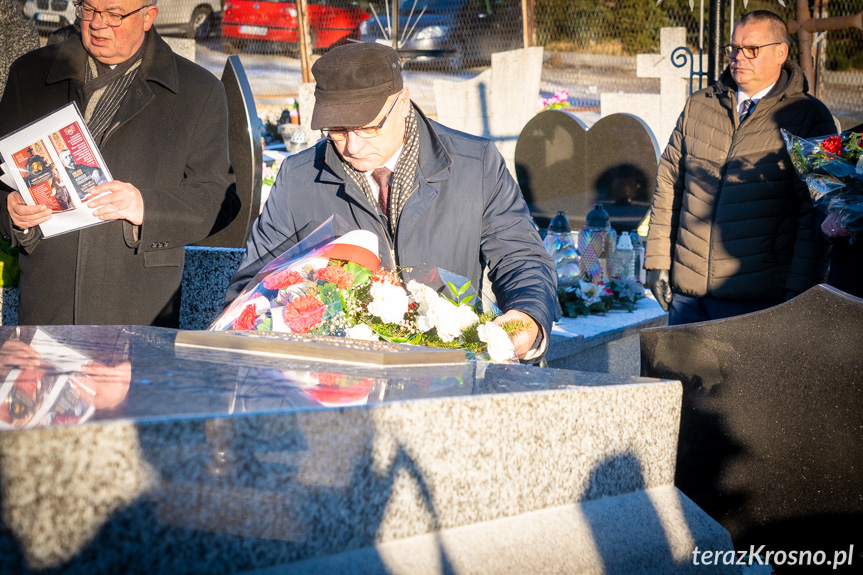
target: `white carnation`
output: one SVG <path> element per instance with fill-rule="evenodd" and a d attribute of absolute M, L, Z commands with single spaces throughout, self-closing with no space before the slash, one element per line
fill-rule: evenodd
<path fill-rule="evenodd" d="M 462 331 L 461 325 L 460 314 L 457 306 L 442 298 L 438 298 L 437 300 L 431 303 L 428 315 L 430 319 L 436 328 L 438 336 L 445 342 L 449 342 L 459 337 Z"/>
<path fill-rule="evenodd" d="M 429 331 L 435 327 L 434 320 L 431 316 L 427 314 L 417 316 L 416 322 L 417 328 L 419 331 L 424 333 Z M 428 312 L 428 308 L 424 311 Z"/>
<path fill-rule="evenodd" d="M 362 323 L 346 329 L 346 337 L 356 339 L 363 340 L 376 341 L 380 339 L 377 333 L 374 332 L 371 327 Z"/>
<path fill-rule="evenodd" d="M 470 306 L 466 305 L 458 306 L 458 314 L 460 330 L 463 331 L 478 322 L 479 318 Z"/>
<path fill-rule="evenodd" d="M 513 344 L 506 332 L 502 327 L 492 322 L 487 322 L 477 327 L 478 335 L 481 341 L 487 343 L 488 351 L 491 358 L 494 362 L 505 362 L 511 360 L 516 359 L 516 356 Z"/>
<path fill-rule="evenodd" d="M 407 288 L 416 302 L 421 305 L 439 299 L 439 295 L 431 287 L 412 280 L 407 283 Z"/>
<path fill-rule="evenodd" d="M 390 323 L 397 324 L 403 321 L 405 313 L 408 311 L 409 299 L 407 293 L 402 287 L 393 285 L 389 283 L 373 282 L 370 290 L 370 294 L 373 300 L 368 306 L 369 313 L 379 318 L 385 323 Z"/>

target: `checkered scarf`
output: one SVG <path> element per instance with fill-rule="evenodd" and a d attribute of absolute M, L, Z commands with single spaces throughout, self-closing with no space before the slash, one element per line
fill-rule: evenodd
<path fill-rule="evenodd" d="M 411 109 L 411 113 L 406 117 L 406 128 L 404 145 L 395 170 L 389 193 L 389 201 L 387 218 L 390 235 L 394 238 L 399 217 L 408 199 L 413 191 L 419 153 L 419 135 L 415 110 Z M 345 171 L 350 177 L 363 191 L 373 206 L 378 207 L 377 198 L 363 173 L 357 170 L 342 158 Z"/>
<path fill-rule="evenodd" d="M 100 144 L 106 134 L 110 124 L 117 112 L 123 99 L 141 64 L 143 51 L 145 42 L 133 56 L 125 62 L 119 64 L 112 69 L 108 66 L 100 63 L 88 54 L 88 63 L 83 90 L 83 99 L 85 106 L 84 119 L 95 141 Z"/>

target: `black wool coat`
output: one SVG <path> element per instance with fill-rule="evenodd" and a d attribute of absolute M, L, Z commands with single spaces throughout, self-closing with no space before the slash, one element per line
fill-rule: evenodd
<path fill-rule="evenodd" d="M 134 324 L 176 327 L 179 321 L 180 291 L 184 259 L 184 246 L 201 240 L 231 222 L 239 206 L 229 159 L 227 104 L 223 84 L 207 70 L 176 55 L 152 28 L 148 33 L 141 66 L 99 147 L 113 178 L 136 185 L 144 200 L 144 221 L 138 230 L 127 221 L 113 221 L 49 238 L 34 233 L 35 243 L 14 235 L 6 203 L 6 190 L 0 196 L 0 235 L 21 246 L 19 324 Z M 0 135 L 7 134 L 74 100 L 83 111 L 81 96 L 87 57 L 79 34 L 24 55 L 11 66 L 8 84 L 0 104 Z"/>

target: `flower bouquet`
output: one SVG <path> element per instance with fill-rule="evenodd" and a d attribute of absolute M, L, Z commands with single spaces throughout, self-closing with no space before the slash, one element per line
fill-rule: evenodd
<path fill-rule="evenodd" d="M 499 310 L 482 312 L 477 309 L 478 301 L 469 281 L 439 268 L 425 271 L 407 269 L 394 271 L 380 268 L 376 235 L 364 230 L 355 230 L 336 238 L 332 232 L 332 219 L 305 239 L 264 267 L 210 327 L 211 331 L 236 330 L 256 330 L 336 336 L 466 350 L 480 359 L 510 361 L 516 358 L 509 335 L 527 327 L 518 322 L 509 322 L 502 327 L 492 323 Z"/>
<path fill-rule="evenodd" d="M 580 279 L 577 285 L 568 286 L 558 290 L 558 297 L 564 317 L 577 317 L 594 313 L 602 314 L 616 308 L 625 309 L 630 312 L 634 310 L 638 300 L 644 297 L 644 289 L 641 283 L 636 280 L 613 278 L 607 285 L 600 282 L 592 283 Z"/>
<path fill-rule="evenodd" d="M 539 97 L 538 102 L 538 106 L 539 112 L 547 110 L 561 109 L 566 108 L 569 104 L 569 95 L 568 91 L 564 89 L 561 89 L 556 91 L 553 95 L 547 98 Z"/>
<path fill-rule="evenodd" d="M 850 131 L 835 135 L 808 139 L 804 139 L 781 130 L 793 165 L 800 176 L 806 183 L 814 205 L 824 212 L 835 211 L 842 226 L 856 232 L 863 230 L 863 133 Z"/>

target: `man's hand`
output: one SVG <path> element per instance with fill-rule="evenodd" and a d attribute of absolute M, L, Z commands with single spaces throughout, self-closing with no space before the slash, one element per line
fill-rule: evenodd
<path fill-rule="evenodd" d="M 131 184 L 115 180 L 94 187 L 91 191 L 92 195 L 105 194 L 94 199 L 87 204 L 90 208 L 99 208 L 92 213 L 103 220 L 126 220 L 135 225 L 143 224 L 144 204 L 140 191 Z"/>
<path fill-rule="evenodd" d="M 840 225 L 839 220 L 838 213 L 834 211 L 830 211 L 821 225 L 822 233 L 828 238 L 832 239 L 836 238 L 849 237 L 854 235 L 852 231 Z"/>
<path fill-rule="evenodd" d="M 125 398 L 130 388 L 131 376 L 131 366 L 130 362 L 124 362 L 116 366 L 112 367 L 93 361 L 83 366 L 83 372 L 76 376 L 76 381 L 88 388 L 94 395 L 84 392 L 79 394 L 85 402 L 90 403 L 97 409 L 109 409 L 118 406 Z"/>
<path fill-rule="evenodd" d="M 647 278 L 652 293 L 664 311 L 668 311 L 672 298 L 672 293 L 670 283 L 670 275 L 669 270 L 648 270 L 648 274 Z"/>
<path fill-rule="evenodd" d="M 36 368 L 41 365 L 41 356 L 33 347 L 26 343 L 17 339 L 9 339 L 0 346 L 0 376 L 5 378 L 12 369 Z"/>
<path fill-rule="evenodd" d="M 527 327 L 520 330 L 511 337 L 518 359 L 523 359 L 533 346 L 537 338 L 539 332 L 539 328 L 537 324 L 529 315 L 517 310 L 511 310 L 494 319 L 493 323 L 501 326 L 506 323 L 513 321 L 522 321 Z"/>
<path fill-rule="evenodd" d="M 39 225 L 49 220 L 52 216 L 51 210 L 46 206 L 41 204 L 33 205 L 26 204 L 19 192 L 13 191 L 7 195 L 7 208 L 14 225 L 20 229 L 25 230 Z"/>

